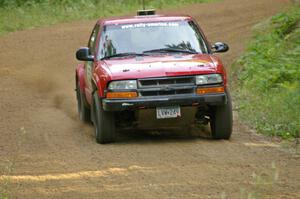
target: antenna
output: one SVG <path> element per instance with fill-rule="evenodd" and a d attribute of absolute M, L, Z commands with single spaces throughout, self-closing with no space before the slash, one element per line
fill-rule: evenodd
<path fill-rule="evenodd" d="M 143 11 L 144 9 L 145 11 L 145 0 L 142 0 Z"/>

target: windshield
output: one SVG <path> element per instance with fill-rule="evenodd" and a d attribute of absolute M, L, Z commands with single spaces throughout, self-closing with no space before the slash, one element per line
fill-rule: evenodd
<path fill-rule="evenodd" d="M 195 24 L 191 21 L 173 21 L 169 22 L 162 22 L 140 23 L 129 24 L 109 25 L 105 26 L 101 35 L 98 57 L 100 59 L 118 54 L 129 53 L 135 53 L 139 54 L 146 53 L 185 53 L 189 52 L 194 53 L 207 53 L 207 49 L 204 41 Z"/>

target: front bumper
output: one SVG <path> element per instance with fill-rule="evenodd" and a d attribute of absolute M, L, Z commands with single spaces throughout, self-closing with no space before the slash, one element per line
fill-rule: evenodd
<path fill-rule="evenodd" d="M 190 95 L 170 96 L 148 97 L 142 97 L 131 99 L 102 99 L 103 106 L 104 111 L 115 111 L 134 110 L 144 108 L 152 108 L 166 106 L 170 106 L 177 105 L 181 106 L 204 105 L 222 105 L 227 103 L 227 98 L 226 93 L 218 93 L 216 94 L 212 94 L 198 95 L 194 94 Z"/>

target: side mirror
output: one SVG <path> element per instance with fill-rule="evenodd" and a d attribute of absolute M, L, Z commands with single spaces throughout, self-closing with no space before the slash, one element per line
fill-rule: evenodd
<path fill-rule="evenodd" d="M 225 43 L 220 42 L 216 42 L 212 47 L 213 52 L 218 53 L 227 52 L 229 50 L 229 46 Z"/>
<path fill-rule="evenodd" d="M 81 61 L 92 61 L 94 60 L 94 56 L 90 54 L 90 49 L 87 47 L 83 47 L 79 49 L 78 49 L 76 53 L 76 58 Z"/>

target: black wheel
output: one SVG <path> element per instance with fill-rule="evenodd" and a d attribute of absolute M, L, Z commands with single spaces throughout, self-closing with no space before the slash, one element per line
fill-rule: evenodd
<path fill-rule="evenodd" d="M 80 91 L 79 82 L 77 82 L 76 93 L 77 99 L 78 111 L 80 120 L 85 122 L 90 123 L 91 121 L 90 115 L 91 115 L 90 109 L 87 104 L 86 101 L 84 94 Z"/>
<path fill-rule="evenodd" d="M 232 107 L 231 98 L 229 93 L 227 90 L 227 103 L 221 106 L 216 106 L 212 107 L 211 117 L 210 122 L 212 138 L 215 139 L 229 139 L 232 133 L 232 119 Z"/>
<path fill-rule="evenodd" d="M 102 107 L 101 101 L 99 97 L 97 92 L 94 92 L 93 97 L 93 120 L 95 131 L 96 141 L 101 144 L 110 143 L 110 142 L 114 142 L 115 138 L 115 120 L 113 112 L 104 111 Z"/>

